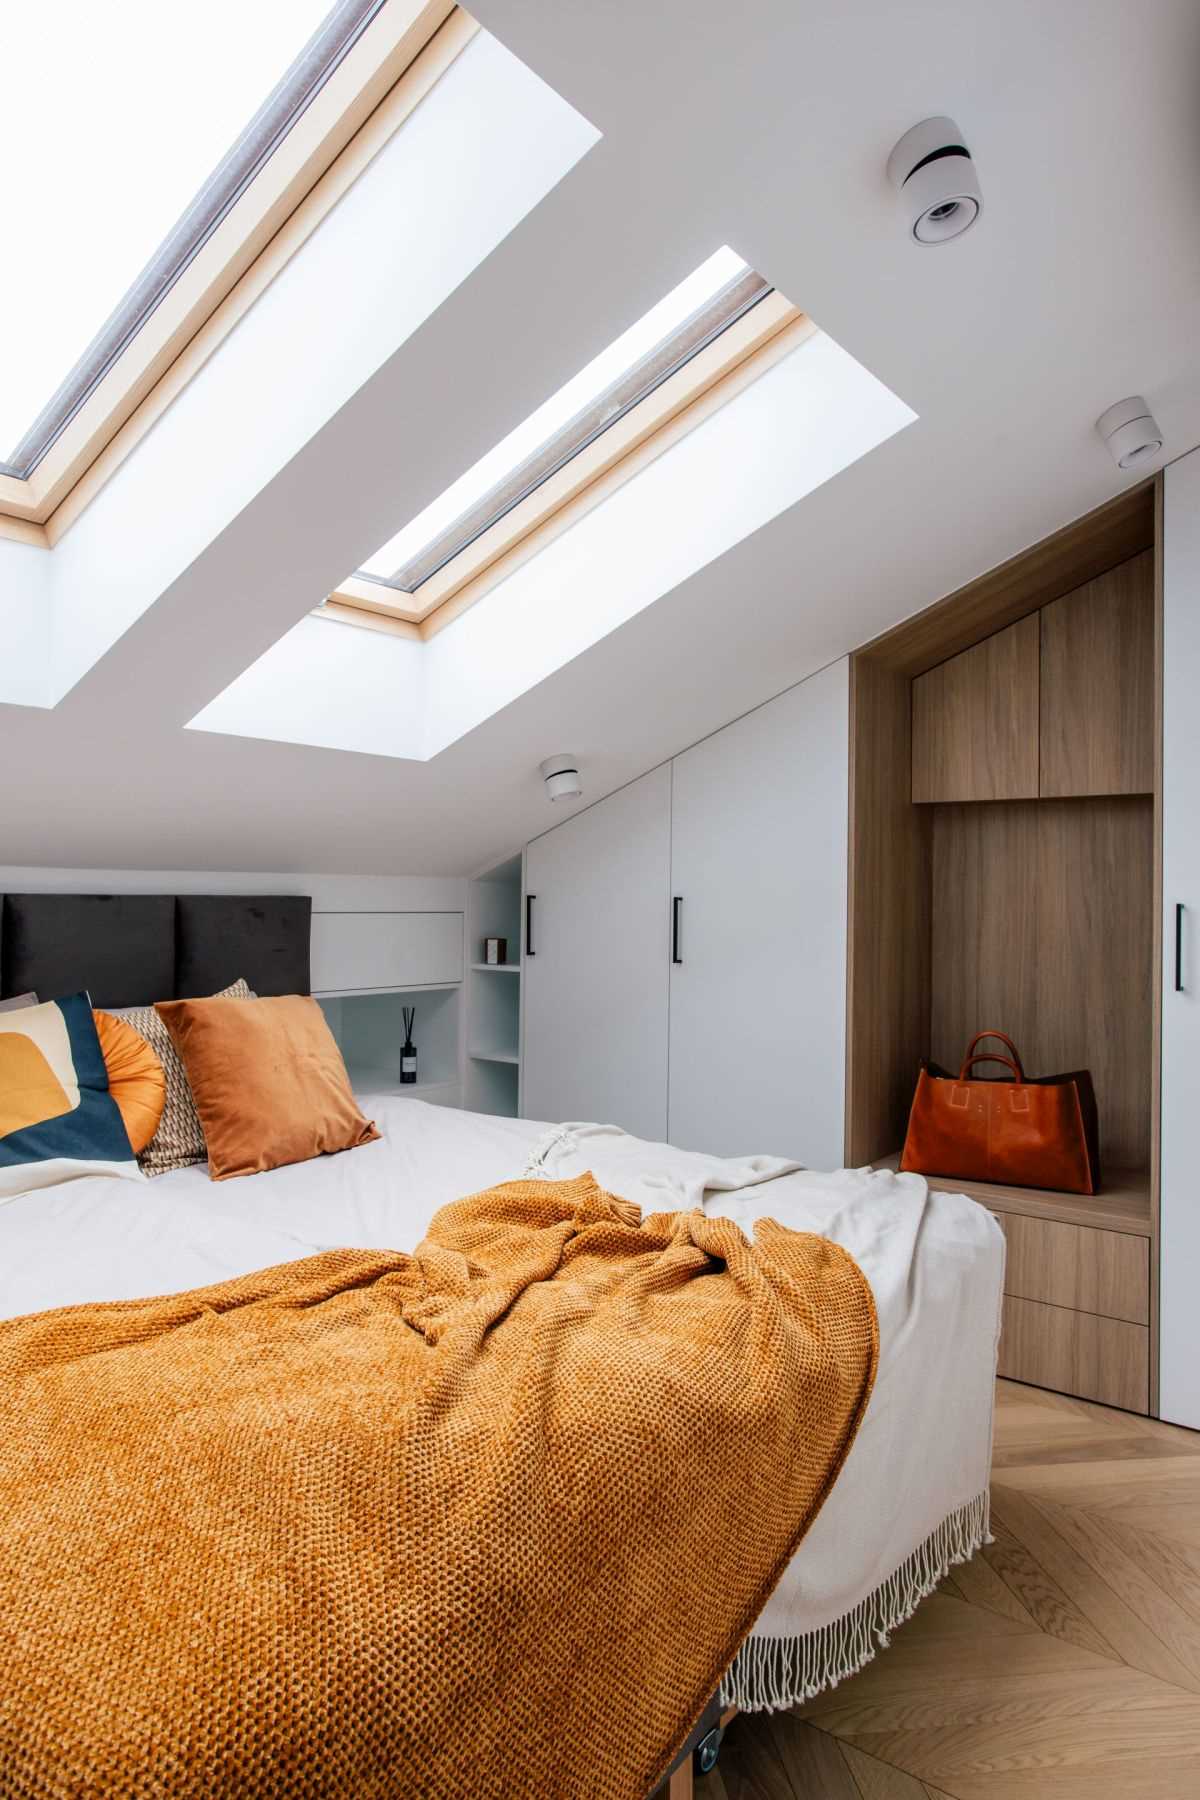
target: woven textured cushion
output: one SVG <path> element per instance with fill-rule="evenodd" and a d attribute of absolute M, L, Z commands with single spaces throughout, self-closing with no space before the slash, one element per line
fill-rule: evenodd
<path fill-rule="evenodd" d="M 93 1171 L 138 1177 L 137 1166 L 121 1113 L 112 1095 L 88 995 L 80 993 L 52 1002 L 14 1010 L 0 1017 L 0 1200 Z"/>
<path fill-rule="evenodd" d="M 212 1178 L 218 1180 L 257 1172 L 360 1146 L 380 1135 L 356 1104 L 340 1052 L 317 1002 L 302 995 L 259 998 L 248 1006 L 223 998 L 162 1002 L 156 1007 L 184 1064 L 205 1139 Z"/>
<path fill-rule="evenodd" d="M 127 1021 L 147 1043 L 157 1056 L 164 1072 L 166 1091 L 161 1122 L 151 1141 L 139 1155 L 139 1164 L 146 1175 L 153 1176 L 208 1160 L 204 1135 L 184 1066 L 177 1053 L 168 1029 L 153 1006 L 118 1010 L 113 1016 Z M 253 1000 L 255 996 L 244 980 L 240 979 L 221 992 L 218 998 L 241 1001 Z"/>
<path fill-rule="evenodd" d="M 97 1009 L 93 1016 L 108 1077 L 109 1089 L 121 1115 L 133 1150 L 139 1154 L 151 1142 L 161 1122 L 166 1096 L 166 1081 L 161 1061 L 146 1039 L 127 1021 Z"/>

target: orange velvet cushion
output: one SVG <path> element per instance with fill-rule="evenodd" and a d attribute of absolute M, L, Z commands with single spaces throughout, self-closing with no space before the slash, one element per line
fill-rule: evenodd
<path fill-rule="evenodd" d="M 211 1177 L 217 1180 L 253 1173 L 362 1145 L 380 1135 L 355 1104 L 343 1060 L 317 1002 L 301 995 L 245 1000 L 217 998 L 163 1002 L 156 1005 L 185 1068 L 207 1145 Z"/>
<path fill-rule="evenodd" d="M 108 1077 L 110 1093 L 120 1113 L 134 1153 L 139 1154 L 152 1140 L 162 1118 L 166 1095 L 166 1079 L 160 1060 L 146 1040 L 127 1022 L 101 1010 L 93 1010 L 93 1016 Z"/>

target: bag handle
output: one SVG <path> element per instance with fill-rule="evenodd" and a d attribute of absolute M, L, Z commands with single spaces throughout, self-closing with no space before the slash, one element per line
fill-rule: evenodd
<path fill-rule="evenodd" d="M 960 1079 L 964 1079 L 968 1068 L 974 1060 L 996 1060 L 1008 1062 L 1008 1058 L 997 1056 L 989 1057 L 987 1053 L 983 1053 L 977 1058 L 974 1054 L 977 1044 L 989 1038 L 997 1039 L 1003 1043 L 1011 1054 L 1011 1066 L 1015 1064 L 1014 1077 L 1018 1082 L 1025 1082 L 1025 1077 L 1021 1059 L 1014 1042 L 1007 1034 L 996 1030 L 983 1030 L 974 1036 L 968 1046 L 960 1071 Z"/>
<path fill-rule="evenodd" d="M 968 1080 L 968 1071 L 977 1063 L 993 1061 L 1001 1063 L 1011 1070 L 1014 1082 L 1021 1084 L 1024 1078 L 1020 1065 L 1011 1059 L 998 1053 L 982 1053 L 966 1058 L 960 1070 L 958 1081 Z"/>

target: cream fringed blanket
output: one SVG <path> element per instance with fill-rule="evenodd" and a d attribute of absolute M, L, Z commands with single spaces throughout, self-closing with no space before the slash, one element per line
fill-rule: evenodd
<path fill-rule="evenodd" d="M 856 1264 L 834 1244 L 762 1222 L 752 1247 L 736 1226 L 691 1212 L 646 1217 L 585 1178 L 511 1183 L 441 1209 L 415 1255 L 342 1249 L 172 1298 L 64 1309 L 0 1324 L 0 1788 L 4 1800 L 300 1800 L 523 1800 L 644 1800 L 703 1705 L 829 1490 L 861 1420 L 878 1359 L 874 1301 Z"/>

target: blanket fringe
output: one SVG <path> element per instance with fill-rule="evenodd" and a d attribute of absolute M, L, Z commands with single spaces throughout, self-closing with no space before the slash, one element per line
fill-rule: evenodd
<path fill-rule="evenodd" d="M 947 1517 L 880 1586 L 844 1616 L 807 1634 L 784 1637 L 749 1637 L 721 1682 L 720 1701 L 746 1711 L 773 1711 L 806 1702 L 825 1689 L 853 1676 L 890 1643 L 890 1633 L 911 1616 L 922 1599 L 934 1590 L 952 1566 L 968 1561 L 983 1544 L 992 1541 L 989 1529 L 989 1492 L 985 1491 Z"/>
<path fill-rule="evenodd" d="M 574 1137 L 569 1125 L 561 1124 L 552 1127 L 533 1145 L 522 1173 L 522 1179 L 554 1179 L 547 1161 L 552 1153 L 561 1146 L 573 1146 Z"/>

